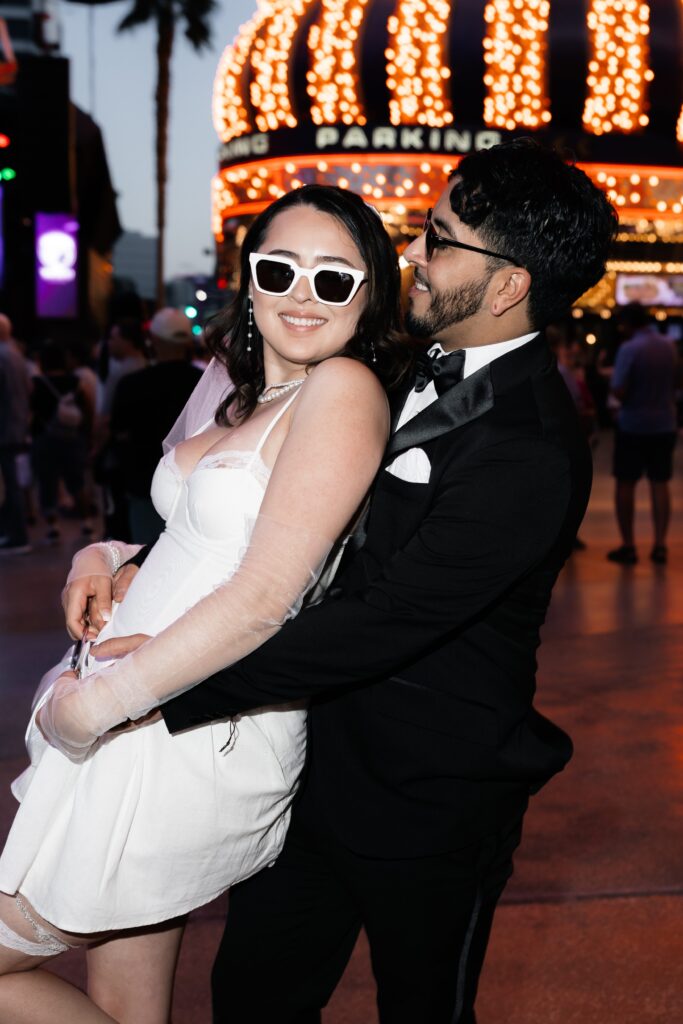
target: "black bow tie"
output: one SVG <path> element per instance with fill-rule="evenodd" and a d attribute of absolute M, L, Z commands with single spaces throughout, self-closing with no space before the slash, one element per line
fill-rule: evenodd
<path fill-rule="evenodd" d="M 432 380 L 439 397 L 462 380 L 465 360 L 465 350 L 460 349 L 442 356 L 431 356 L 427 353 L 421 354 L 418 358 L 414 388 L 415 392 L 422 392 Z"/>

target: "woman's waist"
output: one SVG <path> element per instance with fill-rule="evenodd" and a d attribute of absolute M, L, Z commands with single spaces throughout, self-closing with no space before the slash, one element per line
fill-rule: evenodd
<path fill-rule="evenodd" d="M 168 532 L 164 532 L 150 551 L 143 565 L 134 578 L 124 600 L 101 636 L 103 638 L 141 632 L 152 635 L 163 629 L 218 586 L 228 580 L 237 568 L 242 553 L 233 546 L 201 546 L 181 543 Z"/>

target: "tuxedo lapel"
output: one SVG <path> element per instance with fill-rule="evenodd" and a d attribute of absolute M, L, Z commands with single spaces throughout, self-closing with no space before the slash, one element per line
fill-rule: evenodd
<path fill-rule="evenodd" d="M 397 455 L 406 450 L 423 444 L 480 416 L 493 406 L 494 395 L 489 366 L 485 366 L 453 387 L 420 413 L 411 419 L 391 436 L 385 455 L 385 461 L 391 460 Z"/>

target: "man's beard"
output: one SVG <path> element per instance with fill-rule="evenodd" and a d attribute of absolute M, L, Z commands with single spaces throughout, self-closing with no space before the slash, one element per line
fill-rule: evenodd
<path fill-rule="evenodd" d="M 433 338 L 448 327 L 466 320 L 478 313 L 483 303 L 490 279 L 489 275 L 484 281 L 473 281 L 447 292 L 442 292 L 432 296 L 432 302 L 427 312 L 420 316 L 415 313 L 411 305 L 405 317 L 406 327 L 410 334 L 418 338 Z"/>

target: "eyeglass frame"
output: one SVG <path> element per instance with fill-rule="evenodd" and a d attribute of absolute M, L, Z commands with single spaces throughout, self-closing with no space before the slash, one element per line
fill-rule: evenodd
<path fill-rule="evenodd" d="M 521 266 L 517 259 L 476 246 L 449 239 L 435 231 L 432 221 L 433 208 L 428 208 L 423 225 L 423 233 L 425 237 L 425 254 L 427 262 L 430 262 L 436 248 L 440 246 L 457 248 L 475 252 Z"/>
<path fill-rule="evenodd" d="M 302 267 L 290 257 L 256 252 L 251 252 L 249 258 L 252 280 L 255 288 L 263 294 L 280 297 L 285 297 L 291 294 L 297 283 L 302 277 L 307 280 L 314 298 L 321 304 L 342 307 L 349 305 L 362 286 L 368 279 L 364 270 L 334 263 L 321 263 L 313 268 L 306 268 Z M 316 274 L 323 270 L 332 271 L 341 274 L 346 274 L 352 278 L 353 284 L 348 298 L 341 302 L 335 302 L 323 299 L 318 293 L 314 279 Z M 256 268 L 261 260 L 268 260 L 286 265 L 294 270 L 294 277 L 285 291 L 278 292 L 270 291 L 261 287 L 258 283 Z"/>

